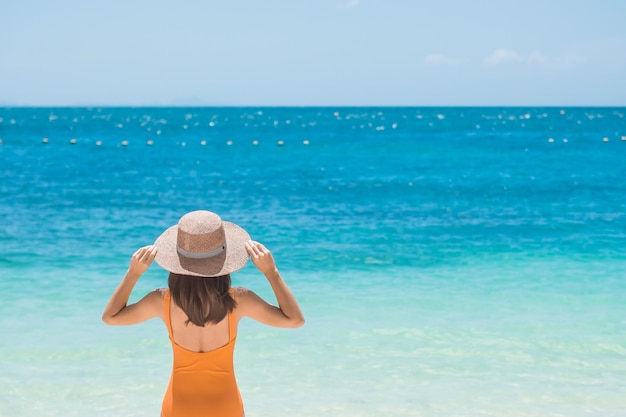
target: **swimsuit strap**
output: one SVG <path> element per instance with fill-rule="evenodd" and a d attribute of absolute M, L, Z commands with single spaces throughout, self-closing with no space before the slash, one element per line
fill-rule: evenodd
<path fill-rule="evenodd" d="M 229 343 L 233 341 L 236 337 L 237 327 L 235 321 L 234 314 L 234 310 L 229 313 L 228 312 L 229 332 Z M 229 292 L 230 296 L 234 299 L 234 289 L 230 287 Z"/>
<path fill-rule="evenodd" d="M 165 323 L 167 327 L 170 338 L 173 340 L 173 332 L 171 324 L 170 307 L 170 299 L 171 297 L 169 288 L 165 290 L 164 299 L 165 322 Z"/>

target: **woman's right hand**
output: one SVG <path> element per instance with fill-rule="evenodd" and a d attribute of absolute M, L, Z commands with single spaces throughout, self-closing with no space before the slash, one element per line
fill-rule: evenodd
<path fill-rule="evenodd" d="M 128 301 L 133 288 L 140 277 L 148 268 L 156 256 L 157 250 L 156 246 L 150 245 L 138 249 L 132 256 L 129 267 L 124 278 L 112 295 L 102 315 L 102 319 L 106 324 L 113 325 L 129 325 L 139 323 L 147 320 L 153 317 L 160 317 L 164 319 L 163 298 L 163 293 L 159 290 L 153 291 L 142 298 L 139 302 L 128 305 Z"/>
<path fill-rule="evenodd" d="M 254 241 L 247 241 L 246 244 L 246 249 L 252 260 L 252 261 L 257 268 L 261 272 L 266 276 L 272 273 L 277 271 L 276 265 L 272 255 L 270 251 L 262 244 L 258 242 Z"/>
<path fill-rule="evenodd" d="M 157 252 L 157 248 L 153 245 L 149 245 L 139 249 L 132 255 L 129 268 L 129 273 L 133 275 L 138 277 L 142 275 L 149 267 L 155 257 Z"/>

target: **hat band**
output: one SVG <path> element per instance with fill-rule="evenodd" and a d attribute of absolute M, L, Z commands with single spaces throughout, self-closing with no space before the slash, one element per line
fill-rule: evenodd
<path fill-rule="evenodd" d="M 225 251 L 227 246 L 226 241 L 222 246 L 214 250 L 205 252 L 190 252 L 183 249 L 180 246 L 176 245 L 176 247 L 178 254 L 184 257 L 192 259 L 208 259 L 217 256 Z"/>

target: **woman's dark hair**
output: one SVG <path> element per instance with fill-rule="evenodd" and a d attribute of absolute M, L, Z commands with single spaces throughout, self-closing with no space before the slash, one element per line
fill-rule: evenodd
<path fill-rule="evenodd" d="M 232 312 L 236 305 L 235 301 L 229 292 L 231 285 L 231 279 L 230 275 L 208 278 L 182 275 L 170 273 L 168 283 L 171 295 L 175 303 L 184 311 L 188 318 L 185 324 L 193 323 L 194 325 L 202 327 L 208 323 L 218 323 L 224 319 L 228 313 Z"/>

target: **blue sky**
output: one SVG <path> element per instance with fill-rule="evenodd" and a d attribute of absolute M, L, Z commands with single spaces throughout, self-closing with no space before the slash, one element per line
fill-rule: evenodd
<path fill-rule="evenodd" d="M 145 1 L 15 0 L 2 5 L 0 19 L 0 105 L 332 105 L 555 105 L 626 105 L 626 0 L 571 1 L 552 0 L 488 1 L 311 0 Z"/>

